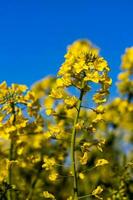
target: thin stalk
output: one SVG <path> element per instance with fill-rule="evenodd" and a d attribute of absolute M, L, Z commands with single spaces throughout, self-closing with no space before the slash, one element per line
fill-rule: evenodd
<path fill-rule="evenodd" d="M 71 141 L 71 164 L 73 179 L 73 198 L 74 200 L 78 200 L 78 190 L 77 175 L 76 162 L 75 158 L 75 154 L 76 138 L 76 130 L 75 125 L 77 124 L 79 117 L 81 106 L 84 93 L 84 90 L 82 89 L 81 88 L 80 95 L 77 106 L 77 112 L 75 118 L 72 132 Z"/>
<path fill-rule="evenodd" d="M 9 156 L 9 160 L 10 162 L 14 160 L 15 160 L 14 154 L 15 144 L 15 139 L 14 134 L 13 134 L 10 139 L 10 143 Z M 9 164 L 8 175 L 8 183 L 10 186 L 11 187 L 12 187 L 13 183 L 13 174 L 12 163 Z M 15 106 L 13 102 L 11 105 L 12 109 L 12 113 L 14 117 L 13 120 L 13 125 L 15 126 L 16 119 Z M 8 191 L 8 200 L 13 200 L 13 199 L 15 200 L 15 196 L 13 194 L 12 188 L 10 188 Z"/>
<path fill-rule="evenodd" d="M 90 194 L 83 196 L 79 197 L 79 199 L 84 199 L 84 198 L 92 196 L 92 194 Z"/>

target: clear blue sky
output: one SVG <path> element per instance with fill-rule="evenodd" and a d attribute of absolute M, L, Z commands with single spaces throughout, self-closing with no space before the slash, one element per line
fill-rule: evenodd
<path fill-rule="evenodd" d="M 115 82 L 119 70 L 121 53 L 122 55 L 125 48 L 133 45 L 133 0 L 52 0 L 0 0 L 0 82 L 5 80 L 10 84 L 13 82 L 26 84 L 29 86 L 34 82 L 49 74 L 56 74 L 60 65 L 63 61 L 63 57 L 66 50 L 66 46 L 75 40 L 81 38 L 88 38 L 95 44 L 101 48 L 101 53 L 108 61 L 111 68 L 111 76 Z M 114 83 L 111 91 L 113 96 L 116 90 Z"/>

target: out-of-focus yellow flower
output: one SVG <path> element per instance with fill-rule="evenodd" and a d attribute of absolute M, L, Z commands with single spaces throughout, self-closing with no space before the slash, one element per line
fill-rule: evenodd
<path fill-rule="evenodd" d="M 46 198 L 55 200 L 55 199 L 54 195 L 48 192 L 49 191 L 44 191 L 43 193 L 43 197 Z"/>
<path fill-rule="evenodd" d="M 2 182 L 2 181 L 7 179 L 8 173 L 9 164 L 9 160 L 7 159 L 1 159 L 0 164 L 0 182 Z"/>
<path fill-rule="evenodd" d="M 97 187 L 94 191 L 93 189 L 92 196 L 94 196 L 98 199 L 101 199 L 102 200 L 103 198 L 99 196 L 103 191 L 103 188 L 101 186 L 97 186 Z"/>
<path fill-rule="evenodd" d="M 64 89 L 60 88 L 55 88 L 57 87 L 53 88 L 51 92 L 50 97 L 58 99 L 60 99 L 64 98 L 65 95 L 66 97 Z"/>
<path fill-rule="evenodd" d="M 129 47 L 131 48 L 127 48 L 124 55 L 122 56 L 122 60 L 121 69 L 124 71 L 118 75 L 118 79 L 120 80 L 117 85 L 118 85 L 118 88 L 120 92 L 124 95 L 128 95 L 128 97 L 129 97 L 133 96 L 133 47 Z"/>
<path fill-rule="evenodd" d="M 49 170 L 53 168 L 53 167 L 56 163 L 55 158 L 49 158 L 48 156 L 44 156 L 44 157 L 43 161 L 44 159 L 44 164 L 41 166 L 47 170 Z"/>
<path fill-rule="evenodd" d="M 83 173 L 79 173 L 79 177 L 81 180 L 85 179 L 85 175 Z"/>
<path fill-rule="evenodd" d="M 122 60 L 122 65 L 121 66 L 123 70 L 128 70 L 126 69 L 130 70 L 128 69 L 133 69 L 133 47 L 129 47 L 131 48 L 126 48 L 125 54 L 123 55 Z"/>
<path fill-rule="evenodd" d="M 84 120 L 80 120 L 75 126 L 76 130 L 81 130 L 83 128 L 84 124 Z"/>
<path fill-rule="evenodd" d="M 88 152 L 84 152 L 84 154 L 82 158 L 81 157 L 80 162 L 82 165 L 86 165 L 88 161 L 89 157 Z"/>
<path fill-rule="evenodd" d="M 109 163 L 106 159 L 98 159 L 96 162 L 95 167 L 96 165 L 96 167 L 105 165 Z"/>
<path fill-rule="evenodd" d="M 58 173 L 54 170 L 52 170 L 49 175 L 49 180 L 54 182 L 54 180 L 55 182 L 58 177 Z"/>

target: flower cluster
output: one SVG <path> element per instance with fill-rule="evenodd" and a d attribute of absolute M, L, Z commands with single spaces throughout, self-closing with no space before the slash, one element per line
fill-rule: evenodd
<path fill-rule="evenodd" d="M 52 91 L 51 96 L 58 99 L 63 98 L 67 98 L 67 96 L 64 92 L 64 88 L 68 87 L 73 86 L 81 90 L 82 89 L 85 93 L 91 90 L 91 86 L 93 82 L 102 86 L 100 88 L 93 97 L 94 102 L 98 104 L 106 101 L 106 96 L 111 83 L 111 79 L 108 76 L 109 67 L 106 60 L 98 55 L 98 49 L 94 48 L 91 43 L 87 41 L 82 40 L 76 42 L 70 46 L 68 47 L 68 51 L 66 55 L 65 56 L 65 61 L 62 65 L 58 73 L 58 80 L 57 78 L 56 84 Z"/>
<path fill-rule="evenodd" d="M 20 129 L 26 127 L 28 120 L 26 116 L 26 111 L 32 117 L 38 108 L 39 107 L 35 106 L 36 102 L 35 97 L 33 93 L 29 91 L 27 93 L 27 87 L 24 85 L 12 84 L 11 87 L 8 87 L 6 83 L 7 82 L 4 82 L 0 84 L 0 131 L 4 137 L 4 133 L 6 133 L 5 137 L 9 136 L 7 135 L 9 134 L 17 130 L 18 130 L 18 134 Z"/>

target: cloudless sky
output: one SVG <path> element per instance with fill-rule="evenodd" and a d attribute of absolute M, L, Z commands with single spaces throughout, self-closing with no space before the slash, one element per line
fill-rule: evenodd
<path fill-rule="evenodd" d="M 55 75 L 63 61 L 63 57 L 66 51 L 67 45 L 78 39 L 86 38 L 90 40 L 101 49 L 101 55 L 107 59 L 111 68 L 110 74 L 115 83 L 117 76 L 120 71 L 120 60 L 121 56 L 124 52 L 125 48 L 133 45 L 133 0 L 55 0 L 0 0 L 0 82 L 7 80 L 8 84 L 15 83 L 27 84 L 29 87 L 31 84 L 47 75 L 51 74 Z M 114 82 L 111 91 L 112 95 L 116 94 L 116 88 Z"/>

